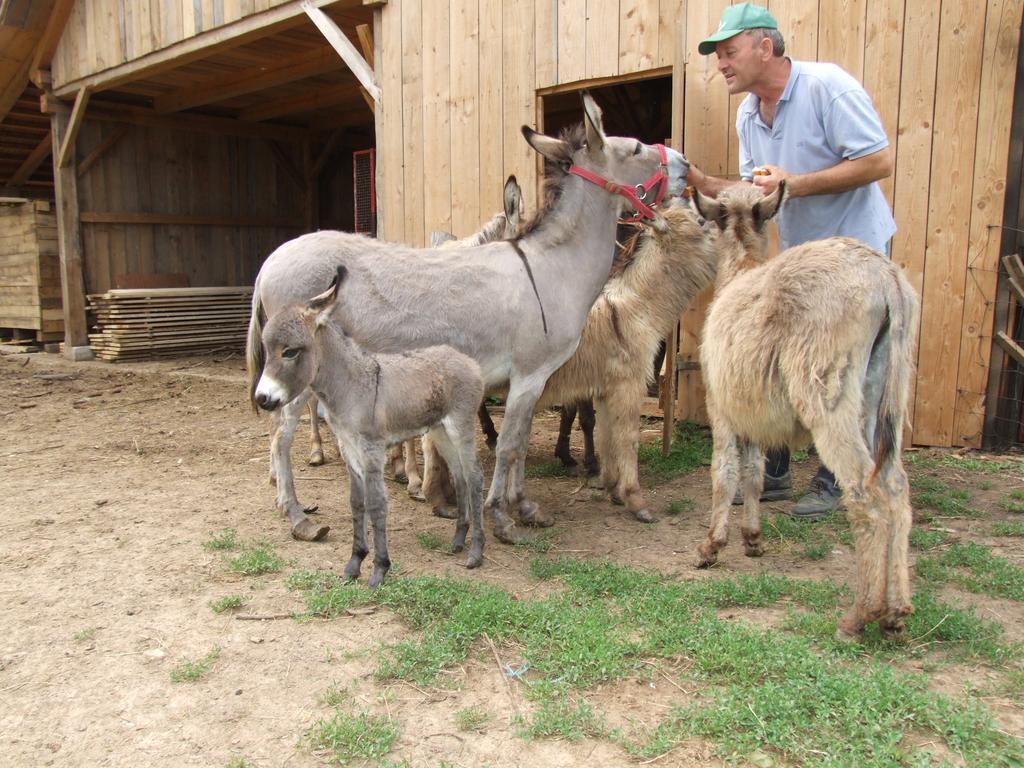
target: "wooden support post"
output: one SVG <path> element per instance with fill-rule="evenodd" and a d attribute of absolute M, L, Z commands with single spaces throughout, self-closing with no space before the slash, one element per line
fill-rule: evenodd
<path fill-rule="evenodd" d="M 61 167 L 58 156 L 54 153 L 54 174 L 58 238 L 60 258 L 63 310 L 65 335 L 65 356 L 73 360 L 87 360 L 93 357 L 88 340 L 85 306 L 85 284 L 83 270 L 83 251 L 79 215 L 79 205 L 77 189 L 77 178 L 73 164 L 67 167 Z M 70 116 L 62 111 L 51 114 L 51 129 L 54 146 L 63 146 L 69 134 Z"/>
<path fill-rule="evenodd" d="M 335 22 L 309 0 L 304 0 L 301 4 L 302 8 L 324 36 L 331 44 L 375 102 L 379 103 L 381 96 L 380 88 L 376 84 L 373 71 Z"/>
<path fill-rule="evenodd" d="M 66 134 L 61 142 L 58 162 L 59 168 L 67 168 L 70 164 L 74 151 L 76 137 L 82 123 L 91 92 L 90 86 L 85 86 L 78 92 L 70 118 Z"/>
<path fill-rule="evenodd" d="M 673 327 L 672 332 L 666 342 L 666 351 L 663 366 L 665 372 L 661 394 L 662 398 L 663 420 L 662 452 L 664 456 L 668 456 L 671 449 L 671 442 L 674 431 L 674 410 L 676 395 L 676 380 L 678 374 L 676 368 L 676 352 L 678 345 L 678 321 Z"/>
<path fill-rule="evenodd" d="M 369 25 L 365 24 L 361 24 L 356 27 L 357 35 L 364 58 L 371 70 L 374 68 L 374 46 L 373 35 Z"/>

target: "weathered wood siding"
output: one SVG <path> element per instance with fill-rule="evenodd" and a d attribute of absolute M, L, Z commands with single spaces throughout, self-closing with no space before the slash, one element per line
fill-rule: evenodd
<path fill-rule="evenodd" d="M 63 323 L 59 258 L 55 214 L 47 202 L 26 202 L 14 205 L 8 204 L 0 205 L 0 328 L 35 330 L 38 340 L 50 340 L 63 337 Z"/>

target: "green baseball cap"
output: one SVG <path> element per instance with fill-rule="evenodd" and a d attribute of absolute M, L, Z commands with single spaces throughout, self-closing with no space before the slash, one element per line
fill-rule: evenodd
<path fill-rule="evenodd" d="M 778 29 L 778 22 L 765 8 L 746 2 L 729 6 L 723 11 L 719 27 L 717 31 L 699 44 L 698 48 L 700 55 L 708 55 L 714 52 L 718 42 L 728 39 L 746 30 L 762 28 Z"/>

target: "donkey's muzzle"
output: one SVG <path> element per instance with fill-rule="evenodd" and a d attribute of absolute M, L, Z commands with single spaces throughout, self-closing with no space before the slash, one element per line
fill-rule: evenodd
<path fill-rule="evenodd" d="M 281 400 L 267 393 L 257 392 L 254 399 L 257 405 L 262 409 L 268 411 L 273 411 L 279 408 L 282 404 Z"/>

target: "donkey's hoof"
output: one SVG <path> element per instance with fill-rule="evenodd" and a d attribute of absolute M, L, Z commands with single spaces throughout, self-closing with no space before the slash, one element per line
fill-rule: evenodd
<path fill-rule="evenodd" d="M 422 491 L 422 485 L 416 485 L 410 484 L 407 488 L 407 493 L 412 500 L 421 501 L 426 501 L 426 498 Z"/>
<path fill-rule="evenodd" d="M 488 437 L 485 442 L 487 448 L 492 450 L 496 449 L 497 443 L 497 436 L 493 437 Z"/>
<path fill-rule="evenodd" d="M 408 479 L 407 475 L 403 472 L 394 472 L 394 481 L 401 484 L 408 484 Z"/>
<path fill-rule="evenodd" d="M 613 504 L 624 507 L 625 503 L 621 497 L 617 494 L 613 492 L 609 492 L 609 499 Z"/>
<path fill-rule="evenodd" d="M 457 519 L 458 515 L 457 511 L 446 506 L 435 506 L 431 509 L 434 516 L 446 519 Z"/>
<path fill-rule="evenodd" d="M 506 544 L 515 544 L 521 540 L 521 536 L 512 522 L 508 524 L 500 526 L 496 525 L 493 530 L 494 537 L 499 541 Z"/>
<path fill-rule="evenodd" d="M 531 501 L 524 501 L 520 504 L 519 515 L 520 521 L 525 525 L 537 527 L 549 527 L 553 526 L 555 521 L 552 513 L 542 511 L 538 505 Z"/>
<path fill-rule="evenodd" d="M 639 521 L 645 523 L 653 523 L 657 521 L 649 509 L 645 508 L 633 512 L 634 517 Z"/>
<path fill-rule="evenodd" d="M 319 505 L 310 505 L 312 506 L 307 506 L 302 509 L 305 514 L 319 514 Z"/>
<path fill-rule="evenodd" d="M 709 568 L 717 563 L 717 551 L 705 551 L 705 547 L 698 547 L 697 554 L 697 559 L 694 566 L 701 569 Z"/>
<path fill-rule="evenodd" d="M 325 538 L 330 529 L 329 525 L 321 525 L 307 519 L 303 519 L 292 527 L 291 534 L 293 538 L 302 541 L 318 541 Z"/>
<path fill-rule="evenodd" d="M 903 642 L 906 638 L 906 628 L 905 621 L 901 620 L 891 622 L 884 622 L 880 623 L 880 629 L 883 638 L 889 641 L 896 642 Z"/>
<path fill-rule="evenodd" d="M 483 561 L 482 553 L 474 553 L 471 551 L 466 560 L 466 568 L 473 569 L 480 567 Z"/>
<path fill-rule="evenodd" d="M 835 638 L 838 642 L 853 644 L 858 644 L 862 642 L 864 629 L 863 624 L 857 621 L 845 617 L 838 622 Z"/>
<path fill-rule="evenodd" d="M 386 570 L 381 570 L 375 569 L 368 583 L 369 588 L 376 589 L 382 585 L 386 574 Z"/>
<path fill-rule="evenodd" d="M 754 544 L 745 544 L 745 555 L 748 557 L 761 557 L 764 551 L 763 546 L 759 543 Z"/>
<path fill-rule="evenodd" d="M 316 449 L 311 452 L 307 463 L 312 466 L 322 466 L 325 462 L 325 458 L 322 450 Z"/>

